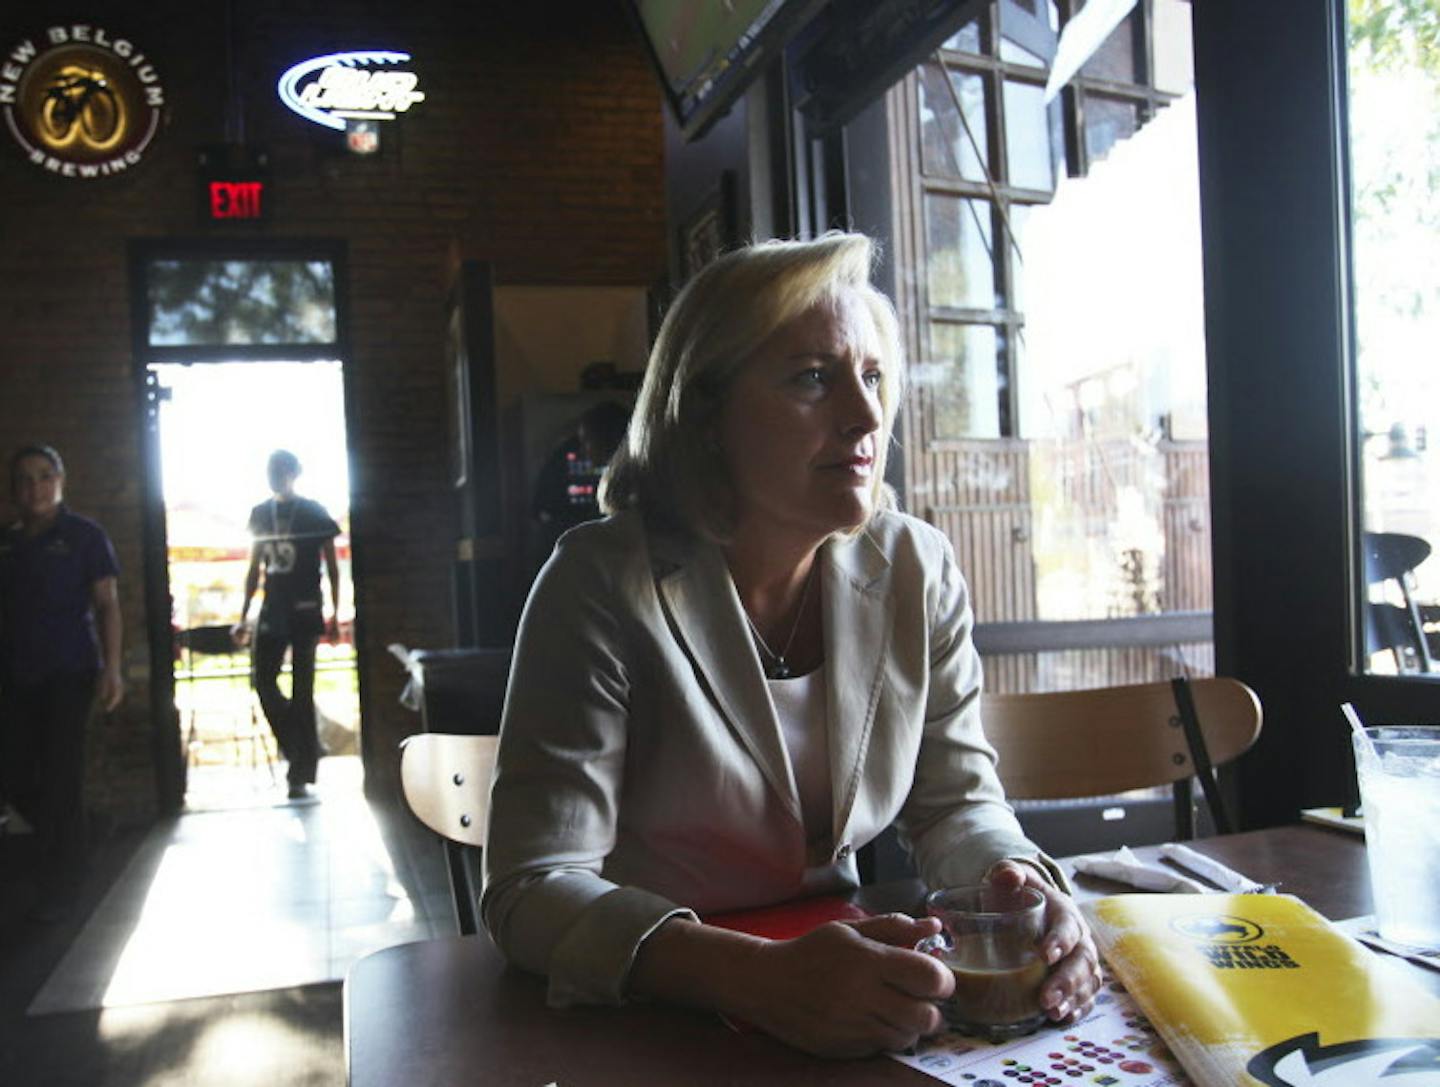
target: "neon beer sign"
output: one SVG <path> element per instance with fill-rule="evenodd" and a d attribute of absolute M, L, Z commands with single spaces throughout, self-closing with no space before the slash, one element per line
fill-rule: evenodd
<path fill-rule="evenodd" d="M 345 131 L 347 120 L 392 120 L 426 98 L 418 88 L 418 76 L 403 66 L 412 59 L 408 53 L 373 50 L 337 53 L 316 57 L 296 64 L 284 73 L 278 83 L 278 94 L 286 106 L 309 121 L 339 131 Z"/>

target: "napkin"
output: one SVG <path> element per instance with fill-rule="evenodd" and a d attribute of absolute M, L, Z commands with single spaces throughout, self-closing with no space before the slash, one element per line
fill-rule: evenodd
<path fill-rule="evenodd" d="M 1225 891 L 1233 893 L 1263 893 L 1269 889 L 1215 860 L 1181 844 L 1169 843 L 1160 846 L 1162 856 L 1181 867 L 1202 877 Z"/>
<path fill-rule="evenodd" d="M 1190 893 L 1207 893 L 1212 890 L 1185 876 L 1163 867 L 1145 864 L 1127 846 L 1108 857 L 1101 856 L 1079 857 L 1073 863 L 1077 871 L 1124 883 L 1143 890 Z"/>
<path fill-rule="evenodd" d="M 1428 950 L 1395 943 L 1386 939 L 1379 934 L 1374 915 L 1365 915 L 1333 923 L 1337 929 L 1374 948 L 1436 970 L 1440 970 L 1440 949 Z"/>

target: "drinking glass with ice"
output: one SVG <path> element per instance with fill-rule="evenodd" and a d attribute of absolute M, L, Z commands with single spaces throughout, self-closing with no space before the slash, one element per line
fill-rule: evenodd
<path fill-rule="evenodd" d="M 1375 726 L 1353 735 L 1377 928 L 1384 939 L 1423 950 L 1440 950 L 1440 726 Z"/>

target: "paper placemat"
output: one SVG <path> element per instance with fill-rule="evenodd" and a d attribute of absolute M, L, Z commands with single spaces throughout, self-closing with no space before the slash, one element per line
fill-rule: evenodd
<path fill-rule="evenodd" d="M 995 1044 L 954 1032 L 945 1032 L 921 1041 L 912 1053 L 894 1053 L 889 1056 L 940 1081 L 958 1087 L 1009 1087 L 1014 1084 L 1055 1085 L 1080 1083 L 1102 1087 L 1174 1087 L 1191 1084 L 1176 1060 L 1120 984 L 1111 979 L 1098 995 L 1093 1009 L 1083 1019 L 1065 1026 L 1046 1026 L 1029 1036 Z"/>

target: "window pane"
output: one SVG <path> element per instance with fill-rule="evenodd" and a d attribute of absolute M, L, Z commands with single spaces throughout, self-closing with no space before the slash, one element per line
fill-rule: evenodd
<path fill-rule="evenodd" d="M 1162 680 L 1184 670 L 1203 675 L 1215 667 L 1203 620 L 1212 609 L 1204 330 L 1194 98 L 1187 84 L 1174 104 L 1154 111 L 1142 102 L 1080 90 L 1079 107 L 1091 126 L 1088 149 L 1102 154 L 1122 140 L 1126 145 L 1087 177 L 1064 176 L 1026 202 L 1004 204 L 1024 258 L 967 268 L 985 231 L 962 241 L 968 213 L 987 201 L 929 191 L 916 219 L 914 278 L 923 284 L 914 335 L 923 346 L 912 376 L 916 392 L 905 409 L 913 434 L 946 439 L 930 448 L 907 448 L 906 502 L 948 534 L 973 590 L 977 623 L 1032 623 L 1037 645 L 1064 635 L 1051 621 L 1127 619 L 1116 638 L 1135 635 L 1144 643 L 1134 648 L 1019 653 L 985 660 L 991 690 L 1043 690 Z M 1060 139 L 1041 140 L 1023 107 L 1027 88 L 989 85 L 1003 95 L 991 141 L 1004 140 L 1009 183 L 1036 176 L 1046 143 L 1060 160 Z M 994 285 L 994 314 L 937 309 L 968 297 L 982 277 Z M 1175 612 L 1195 612 L 1199 644 L 1173 645 Z M 1188 48 L 1189 26 L 1167 21 L 1175 54 Z M 1007 244 L 994 213 L 985 222 L 997 254 Z M 1060 120 L 1052 108 L 1046 128 Z"/>
<path fill-rule="evenodd" d="M 996 303 L 1000 306 L 1021 313 L 1026 309 L 1025 278 L 1023 262 L 1024 252 L 1022 240 L 1025 236 L 1028 219 L 1034 206 L 1012 203 L 1007 205 L 1006 212 L 1012 247 L 1018 251 L 1018 256 L 1012 253 L 1013 274 L 1006 290 L 999 292 Z"/>
<path fill-rule="evenodd" d="M 336 338 L 334 270 L 328 261 L 280 260 L 246 261 L 244 260 L 156 260 L 148 267 L 149 343 L 153 346 L 192 345 L 301 344 L 332 343 Z"/>
<path fill-rule="evenodd" d="M 1053 188 L 1055 172 L 1047 110 L 1044 100 L 1044 88 L 1040 85 L 1007 80 L 1004 85 L 1004 101 L 1009 181 L 1014 186 L 1048 191 Z"/>
<path fill-rule="evenodd" d="M 979 20 L 968 23 L 943 43 L 943 47 L 947 50 L 977 54 L 982 53 Z"/>
<path fill-rule="evenodd" d="M 928 261 L 927 274 L 929 306 L 990 309 L 996 302 L 995 275 L 990 247 L 992 235 L 991 206 L 987 201 L 966 199 L 938 194 L 927 194 L 923 204 L 926 223 Z"/>
<path fill-rule="evenodd" d="M 995 438 L 1001 436 L 1000 400 L 1003 390 L 996 329 L 988 325 L 960 325 L 931 323 L 930 328 L 931 359 L 914 370 L 915 383 L 927 390 L 933 416 L 935 438 Z"/>
<path fill-rule="evenodd" d="M 1193 83 L 1193 38 L 1191 24 L 1191 5 L 1189 0 L 1155 0 L 1154 9 L 1155 37 L 1153 82 L 1156 89 L 1175 94 L 1185 94 Z"/>
<path fill-rule="evenodd" d="M 1038 505 L 1035 518 L 1036 614 L 1043 619 L 1115 618 L 1178 611 L 1207 611 L 1211 607 L 1203 296 L 1194 98 L 1190 96 L 1163 110 L 1125 145 L 1125 155 L 1084 178 L 1065 178 L 1050 204 L 1030 206 L 1017 227 L 1024 256 L 1024 339 L 1018 393 L 1021 434 L 1029 443 L 1029 477 Z"/>
<path fill-rule="evenodd" d="M 1440 673 L 1440 562 L 1432 552 L 1440 537 L 1440 377 L 1434 362 L 1435 345 L 1440 342 L 1440 280 L 1432 259 L 1440 240 L 1440 71 L 1424 50 L 1435 16 L 1400 0 L 1380 0 L 1361 9 L 1350 5 L 1348 102 L 1352 189 L 1352 276 L 1356 354 L 1356 396 L 1361 454 L 1364 608 L 1367 671 L 1377 674 Z"/>
<path fill-rule="evenodd" d="M 1087 153 L 1092 163 L 1104 159 L 1112 146 L 1133 136 L 1139 128 L 1139 116 L 1137 103 L 1088 94 L 1084 98 L 1084 122 Z"/>
<path fill-rule="evenodd" d="M 999 56 L 1005 62 L 1044 69 L 1048 67 L 1047 57 L 1053 56 L 1059 24 L 1058 10 L 1053 0 L 1001 0 L 999 11 Z"/>
<path fill-rule="evenodd" d="M 1121 83 L 1137 83 L 1140 70 L 1136 55 L 1140 46 L 1139 25 L 1136 13 L 1132 11 L 1105 40 L 1088 61 L 1081 67 L 1081 75 Z"/>
<path fill-rule="evenodd" d="M 921 127 L 922 169 L 927 175 L 959 177 L 971 180 L 985 180 L 985 171 L 981 164 L 989 158 L 985 102 L 986 89 L 983 77 L 951 69 L 951 80 L 960 102 L 969 133 L 956 114 L 954 100 L 946 87 L 941 69 L 926 65 L 919 81 L 919 108 Z"/>
<path fill-rule="evenodd" d="M 1047 67 L 1044 59 L 1027 50 L 1010 39 L 1002 36 L 1000 43 L 1000 58 L 1006 62 L 1042 68 Z"/>

